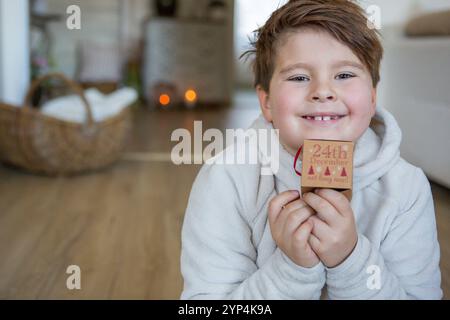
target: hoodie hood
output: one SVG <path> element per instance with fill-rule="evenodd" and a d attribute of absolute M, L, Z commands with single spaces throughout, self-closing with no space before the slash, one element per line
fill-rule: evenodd
<path fill-rule="evenodd" d="M 353 193 L 368 186 L 386 174 L 397 162 L 400 158 L 401 131 L 393 115 L 384 108 L 377 107 L 376 113 L 373 119 L 372 124 L 356 142 L 354 151 L 353 188 Z M 278 182 L 278 191 L 291 190 L 298 189 L 300 184 L 300 178 L 295 172 L 293 167 L 294 163 L 294 157 L 277 141 L 276 143 L 279 149 L 279 170 L 274 174 Z M 255 121 L 250 128 L 259 129 L 274 129 L 272 123 L 266 121 L 262 114 Z M 300 159 L 297 164 L 298 169 L 301 165 Z"/>

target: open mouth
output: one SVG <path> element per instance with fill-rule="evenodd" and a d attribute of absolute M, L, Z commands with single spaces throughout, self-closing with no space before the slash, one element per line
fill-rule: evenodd
<path fill-rule="evenodd" d="M 304 119 L 314 121 L 334 121 L 339 120 L 347 115 L 306 115 L 301 117 L 304 118 Z"/>

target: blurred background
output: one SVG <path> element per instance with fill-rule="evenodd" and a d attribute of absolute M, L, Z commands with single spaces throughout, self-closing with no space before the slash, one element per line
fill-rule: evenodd
<path fill-rule="evenodd" d="M 237 59 L 249 47 L 248 38 L 257 27 L 263 25 L 271 12 L 287 1 L 265 0 L 0 0 L 0 160 L 0 289 L 0 298 L 5 299 L 177 299 L 183 289 L 179 265 L 181 227 L 190 189 L 201 165 L 174 165 L 169 155 L 178 141 L 171 141 L 172 131 L 182 127 L 194 136 L 194 121 L 201 120 L 203 132 L 209 128 L 226 129 L 248 127 L 260 112 L 253 86 L 253 76 L 248 63 Z M 425 171 L 432 183 L 441 251 L 442 284 L 446 298 L 450 298 L 450 82 L 450 2 L 446 0 L 358 1 L 365 8 L 375 5 L 379 8 L 382 39 L 385 50 L 377 102 L 394 113 L 403 131 L 402 156 Z M 81 290 L 69 290 L 66 285 L 69 265 L 78 265 L 81 271 Z M 45 75 L 54 73 L 64 75 L 41 79 Z"/>

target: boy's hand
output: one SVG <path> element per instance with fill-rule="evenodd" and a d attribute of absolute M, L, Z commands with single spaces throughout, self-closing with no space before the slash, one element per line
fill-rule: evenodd
<path fill-rule="evenodd" d="M 358 236 L 353 211 L 349 201 L 344 195 L 337 191 L 330 189 L 316 189 L 315 193 L 308 193 L 303 195 L 304 201 L 316 211 L 318 215 L 308 218 L 313 225 L 312 233 L 309 239 L 309 243 L 314 251 L 325 265 L 330 268 L 336 267 L 344 261 L 352 252 L 356 245 Z"/>
<path fill-rule="evenodd" d="M 315 212 L 303 200 L 299 199 L 299 195 L 298 191 L 286 191 L 276 196 L 270 201 L 268 211 L 269 220 L 272 236 L 279 248 L 295 263 L 300 266 L 307 268 L 315 267 L 320 261 L 308 242 L 313 226 L 308 220 Z"/>

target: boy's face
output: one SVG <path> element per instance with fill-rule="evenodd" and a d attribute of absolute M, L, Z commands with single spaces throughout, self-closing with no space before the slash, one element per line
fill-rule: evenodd
<path fill-rule="evenodd" d="M 352 51 L 327 33 L 309 29 L 302 29 L 295 33 L 287 34 L 277 49 L 274 72 L 270 83 L 269 94 L 258 86 L 257 91 L 264 117 L 273 124 L 274 128 L 279 129 L 281 143 L 290 153 L 295 154 L 305 139 L 319 139 L 355 141 L 363 134 L 370 124 L 371 119 L 375 113 L 376 101 L 376 91 L 373 87 L 370 74 L 367 69 Z"/>

